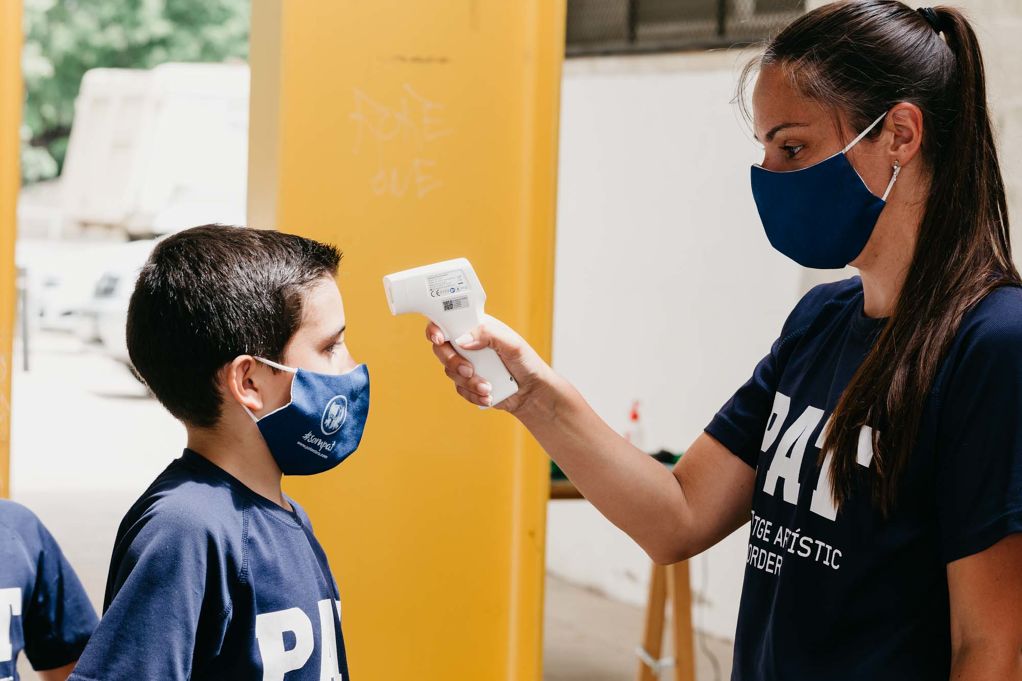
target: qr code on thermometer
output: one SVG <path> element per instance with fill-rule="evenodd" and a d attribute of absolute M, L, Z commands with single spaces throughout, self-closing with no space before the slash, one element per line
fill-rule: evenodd
<path fill-rule="evenodd" d="M 446 312 L 466 308 L 468 307 L 468 296 L 463 296 L 461 297 L 455 298 L 443 301 L 443 310 Z"/>

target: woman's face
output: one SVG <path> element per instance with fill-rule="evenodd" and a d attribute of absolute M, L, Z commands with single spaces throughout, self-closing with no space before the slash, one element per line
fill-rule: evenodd
<path fill-rule="evenodd" d="M 754 134 L 765 150 L 761 166 L 772 171 L 789 171 L 801 169 L 820 162 L 839 152 L 862 131 L 852 128 L 843 117 L 836 121 L 832 110 L 806 97 L 793 88 L 779 66 L 771 65 L 763 68 L 757 80 L 753 94 L 753 116 Z M 892 133 L 887 130 L 887 120 L 875 129 L 885 126 L 878 137 L 864 138 L 847 153 L 848 159 L 871 192 L 877 196 L 882 196 L 892 176 L 894 158 L 891 151 Z M 857 266 L 870 249 L 869 245 L 852 264 Z M 877 111 L 874 116 L 879 117 L 884 111 Z"/>

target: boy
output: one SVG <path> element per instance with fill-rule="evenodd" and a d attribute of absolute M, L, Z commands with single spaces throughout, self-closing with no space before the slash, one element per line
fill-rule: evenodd
<path fill-rule="evenodd" d="M 348 681 L 348 669 L 341 630 L 339 597 L 328 563 L 303 510 L 280 490 L 282 474 L 311 474 L 333 468 L 358 447 L 368 409 L 368 373 L 354 362 L 346 349 L 343 304 L 334 280 L 341 255 L 333 246 L 278 232 L 212 225 L 185 230 L 159 243 L 141 272 L 128 308 L 127 341 L 132 363 L 157 398 L 187 429 L 187 449 L 158 478 L 127 513 L 118 532 L 108 578 L 104 617 L 71 678 L 80 681 L 220 679 Z"/>
<path fill-rule="evenodd" d="M 0 500 L 0 681 L 18 681 L 16 666 L 20 654 L 23 650 L 42 681 L 65 681 L 97 624 L 96 614 L 79 580 L 50 533 L 31 511 L 11 501 Z"/>

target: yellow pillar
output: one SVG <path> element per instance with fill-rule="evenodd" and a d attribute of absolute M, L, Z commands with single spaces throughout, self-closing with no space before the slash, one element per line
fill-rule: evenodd
<path fill-rule="evenodd" d="M 373 405 L 363 447 L 350 461 L 326 475 L 289 481 L 288 490 L 309 510 L 339 581 L 352 676 L 367 681 L 533 680 L 541 677 L 543 555 L 549 463 L 534 441 L 506 413 L 477 411 L 458 397 L 428 349 L 422 318 L 390 317 L 380 278 L 392 271 L 459 256 L 472 260 L 489 294 L 488 310 L 520 330 L 547 356 L 551 338 L 557 127 L 565 0 L 436 0 L 420 3 L 397 0 L 364 2 L 253 0 L 249 223 L 332 241 L 345 251 L 339 281 L 346 308 L 350 350 L 371 368 Z"/>
<path fill-rule="evenodd" d="M 9 496 L 10 393 L 11 355 L 17 294 L 15 280 L 14 247 L 16 232 L 16 203 L 20 185 L 19 146 L 19 130 L 22 106 L 21 65 L 22 23 L 20 0 L 0 0 L 0 498 Z"/>

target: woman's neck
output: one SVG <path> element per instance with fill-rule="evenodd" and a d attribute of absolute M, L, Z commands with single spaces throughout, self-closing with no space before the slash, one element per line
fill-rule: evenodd
<path fill-rule="evenodd" d="M 860 269 L 864 295 L 863 306 L 863 312 L 867 317 L 876 318 L 883 318 L 891 316 L 897 303 L 904 283 L 906 269 L 899 276 L 893 272 L 873 269 Z"/>
<path fill-rule="evenodd" d="M 907 202 L 897 203 L 891 202 L 884 211 L 864 252 L 851 264 L 860 271 L 864 294 L 864 314 L 869 317 L 880 318 L 891 316 L 897 304 L 913 258 L 922 216 L 919 204 Z"/>
<path fill-rule="evenodd" d="M 929 194 L 930 179 L 920 163 L 909 163 L 903 167 L 889 199 L 862 254 L 851 264 L 860 271 L 864 294 L 864 314 L 869 317 L 880 318 L 893 316 L 915 253 L 916 245 Z"/>

